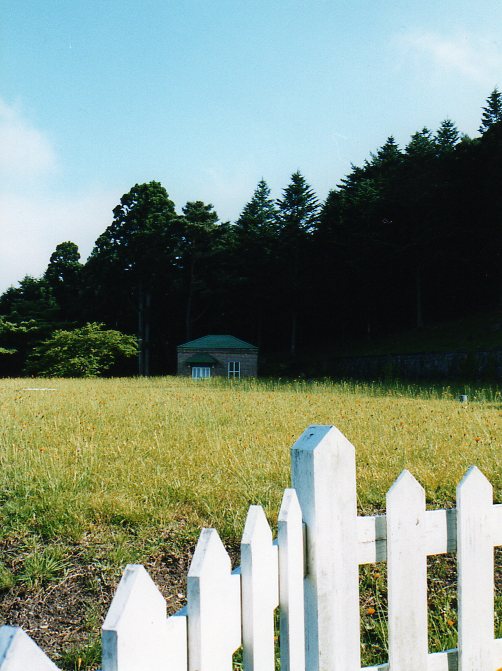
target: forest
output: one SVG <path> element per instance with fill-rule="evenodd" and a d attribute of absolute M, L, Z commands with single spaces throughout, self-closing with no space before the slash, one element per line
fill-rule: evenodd
<path fill-rule="evenodd" d="M 134 185 L 113 210 L 113 221 L 98 238 L 88 259 L 82 263 L 77 245 L 69 240 L 57 245 L 41 278 L 26 276 L 0 296 L 0 375 L 17 375 L 28 372 L 25 361 L 33 348 L 59 329 L 71 330 L 94 322 L 138 337 L 140 357 L 121 368 L 120 373 L 160 374 L 174 372 L 176 345 L 208 333 L 229 333 L 259 346 L 262 352 L 280 354 L 289 359 L 309 350 L 334 353 L 354 340 L 379 336 L 496 309 L 502 305 L 502 93 L 494 88 L 483 107 L 478 137 L 463 135 L 451 119 L 445 119 L 436 131 L 425 127 L 414 133 L 402 149 L 391 135 L 361 166 L 352 165 L 351 170 L 321 203 L 300 170 L 294 172 L 279 199 L 273 199 L 267 182 L 262 178 L 235 222 L 221 221 L 213 205 L 199 201 L 188 202 L 179 211 L 162 184 L 156 181 Z"/>

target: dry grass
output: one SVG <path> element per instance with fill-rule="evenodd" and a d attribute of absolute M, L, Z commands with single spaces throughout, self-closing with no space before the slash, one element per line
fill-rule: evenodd
<path fill-rule="evenodd" d="M 495 501 L 502 501 L 502 470 L 500 462 L 501 396 L 493 390 L 469 391 L 471 402 L 461 405 L 450 390 L 425 390 L 388 386 L 318 383 L 245 382 L 234 384 L 214 380 L 199 382 L 177 378 L 108 380 L 0 380 L 0 476 L 0 539 L 11 549 L 8 561 L 0 559 L 0 586 L 7 590 L 23 579 L 27 587 L 59 579 L 71 560 L 69 548 L 83 547 L 89 564 L 96 562 L 116 575 L 128 561 L 146 561 L 156 550 L 162 537 L 180 534 L 180 542 L 192 543 L 200 526 L 215 526 L 226 540 L 234 543 L 241 533 L 249 503 L 261 503 L 274 524 L 283 490 L 289 483 L 289 448 L 308 424 L 335 424 L 356 447 L 359 507 L 364 513 L 383 508 L 386 491 L 403 468 L 408 468 L 424 486 L 432 508 L 453 503 L 456 485 L 469 465 L 477 464 L 494 485 Z M 54 391 L 28 391 L 27 387 L 54 388 Z M 44 548 L 48 543 L 58 547 L 48 556 Z"/>
<path fill-rule="evenodd" d="M 194 382 L 177 378 L 163 378 L 150 380 L 44 381 L 4 380 L 0 383 L 1 428 L 0 433 L 0 475 L 2 498 L 8 509 L 3 511 L 3 533 L 22 529 L 37 530 L 45 536 L 67 535 L 74 539 L 90 527 L 171 525 L 175 519 L 184 519 L 190 526 L 215 525 L 226 536 L 239 536 L 248 503 L 260 502 L 274 521 L 283 489 L 289 482 L 289 447 L 310 423 L 335 424 L 357 448 L 359 502 L 363 509 L 381 506 L 387 489 L 403 468 L 408 468 L 425 486 L 429 502 L 444 503 L 454 500 L 455 486 L 468 466 L 475 462 L 492 482 L 499 501 L 502 493 L 502 471 L 500 463 L 501 401 L 461 403 L 447 398 L 412 398 L 389 390 L 389 395 L 375 395 L 375 389 L 347 385 L 250 383 L 232 386 L 215 382 Z M 56 387 L 56 391 L 23 391 L 27 386 Z"/>

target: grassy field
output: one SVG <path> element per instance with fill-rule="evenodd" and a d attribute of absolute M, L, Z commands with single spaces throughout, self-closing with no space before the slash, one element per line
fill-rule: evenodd
<path fill-rule="evenodd" d="M 201 526 L 215 526 L 231 549 L 237 546 L 249 503 L 262 503 L 271 523 L 275 524 L 283 489 L 289 485 L 289 448 L 309 423 L 334 424 L 356 445 L 359 511 L 369 513 L 383 508 L 386 491 L 403 468 L 408 468 L 423 485 L 431 508 L 453 504 L 456 485 L 467 468 L 474 462 L 493 483 L 495 500 L 502 501 L 502 471 L 501 460 L 502 398 L 495 389 L 445 389 L 321 382 L 198 382 L 177 378 L 108 380 L 0 380 L 1 425 L 0 430 L 0 587 L 4 597 L 0 617 L 26 625 L 31 621 L 18 603 L 24 599 L 38 614 L 30 633 L 68 669 L 96 669 L 100 618 L 122 568 L 128 561 L 147 563 L 165 591 L 178 590 L 168 605 L 172 611 L 183 601 L 182 575 Z M 380 615 L 385 607 L 384 569 L 361 571 L 363 622 L 367 661 L 385 648 L 385 632 Z M 431 644 L 437 648 L 455 638 L 451 569 L 447 559 L 433 570 L 446 579 L 434 583 L 439 614 L 431 622 Z M 59 638 L 52 628 L 65 621 L 60 612 L 78 588 L 84 593 L 73 624 L 79 636 L 65 630 Z M 469 402 L 461 405 L 456 398 L 459 391 L 469 394 Z"/>

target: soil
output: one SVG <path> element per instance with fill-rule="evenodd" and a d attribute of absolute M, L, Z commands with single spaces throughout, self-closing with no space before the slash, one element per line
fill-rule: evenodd
<path fill-rule="evenodd" d="M 78 559 L 82 554 L 82 547 L 75 547 L 74 560 L 63 578 L 40 589 L 30 589 L 18 584 L 0 596 L 0 625 L 7 624 L 21 627 L 61 669 L 84 671 L 92 671 L 100 667 L 98 662 L 78 660 L 79 650 L 83 651 L 93 642 L 99 640 L 100 628 L 116 589 L 120 576 L 107 574 L 98 566 L 88 565 Z M 167 602 L 167 613 L 171 615 L 186 604 L 186 578 L 194 548 L 193 544 L 180 549 L 179 544 L 171 543 L 166 533 L 165 543 L 160 544 L 164 549 L 143 564 Z M 498 595 L 502 595 L 502 547 L 495 550 L 495 590 Z M 3 559 L 15 556 L 19 549 L 0 544 L 0 554 Z M 444 579 L 447 584 L 455 579 L 455 563 L 453 557 Z M 238 560 L 238 544 L 234 543 L 229 551 L 234 567 Z"/>
<path fill-rule="evenodd" d="M 82 560 L 85 555 L 81 546 L 75 546 L 70 565 L 63 578 L 38 589 L 29 589 L 20 583 L 0 595 L 0 625 L 20 626 L 61 669 L 79 669 L 88 671 L 98 668 L 99 664 L 86 661 L 85 650 L 99 639 L 100 630 L 120 578 L 120 574 L 111 574 L 98 565 L 89 565 Z M 165 549 L 142 563 L 166 600 L 168 616 L 186 605 L 186 578 L 195 544 L 179 549 L 179 543 L 170 543 L 168 534 L 161 546 Z M 0 555 L 5 564 L 12 567 L 19 559 L 19 548 L 3 543 L 0 547 Z M 237 552 L 229 551 L 235 560 Z M 80 653 L 83 659 L 78 661 Z"/>

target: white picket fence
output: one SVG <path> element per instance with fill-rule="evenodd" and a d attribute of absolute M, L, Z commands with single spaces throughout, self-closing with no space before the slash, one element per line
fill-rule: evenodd
<path fill-rule="evenodd" d="M 502 504 L 493 505 L 492 487 L 479 470 L 473 466 L 457 486 L 457 509 L 426 511 L 424 490 L 407 470 L 400 475 L 387 494 L 387 515 L 357 516 L 354 447 L 335 427 L 309 426 L 292 448 L 292 488 L 285 491 L 279 515 L 278 537 L 275 542 L 261 506 L 250 506 L 242 539 L 240 568 L 232 571 L 230 559 L 214 529 L 203 529 L 188 573 L 187 608 L 167 618 L 166 603 L 144 568 L 136 564 L 127 567 L 105 620 L 102 633 L 102 671 L 232 671 L 232 653 L 242 645 L 245 671 L 275 671 L 274 610 L 280 608 L 280 654 L 282 671 L 360 671 L 360 619 L 358 565 L 386 561 L 388 566 L 388 664 L 365 667 L 365 671 L 498 671 L 502 665 L 502 639 L 494 639 L 494 547 L 502 544 Z M 458 559 L 458 649 L 429 654 L 427 638 L 427 556 L 456 551 Z M 6 626 L 0 629 L 0 671 L 53 671 L 58 669 L 22 630 Z"/>

